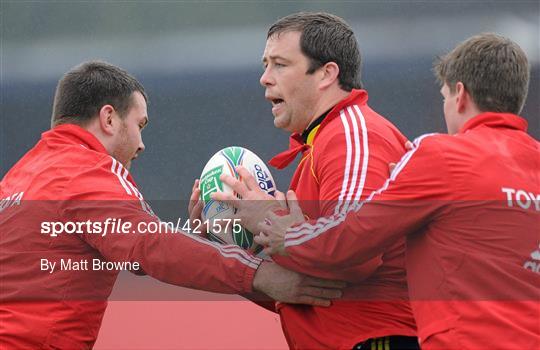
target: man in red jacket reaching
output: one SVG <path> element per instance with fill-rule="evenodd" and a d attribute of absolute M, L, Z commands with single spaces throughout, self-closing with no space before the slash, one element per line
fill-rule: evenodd
<path fill-rule="evenodd" d="M 282 262 L 281 255 L 273 255 L 276 261 L 297 271 L 344 268 L 372 259 L 402 238 L 407 237 L 407 274 L 411 301 L 422 349 L 540 349 L 540 245 L 540 143 L 526 133 L 527 123 L 519 114 L 526 99 L 530 73 L 526 55 L 516 43 L 494 34 L 482 34 L 466 40 L 436 63 L 435 72 L 442 85 L 441 92 L 444 98 L 444 113 L 449 135 L 435 134 L 420 136 L 414 143 L 415 147 L 402 158 L 385 184 L 365 201 L 354 203 L 349 210 L 306 222 L 292 192 L 288 194 L 291 214 L 280 217 L 271 212 L 266 213 L 270 222 L 259 224 L 262 234 L 255 240 L 268 247 L 266 252 L 283 254 L 287 258 Z"/>
<path fill-rule="evenodd" d="M 328 306 L 330 298 L 340 297 L 341 283 L 303 276 L 253 256 L 236 246 L 224 246 L 178 231 L 166 230 L 143 197 L 129 172 L 130 165 L 144 149 L 141 132 L 148 123 L 146 96 L 142 85 L 125 71 L 103 62 L 87 62 L 69 71 L 59 82 L 54 99 L 51 130 L 43 133 L 40 141 L 11 168 L 0 183 L 0 348 L 5 349 L 90 349 L 95 342 L 111 290 L 121 269 L 128 269 L 138 274 L 147 274 L 162 281 L 181 286 L 223 293 L 249 293 L 258 290 L 278 300 Z M 163 228 L 164 233 L 147 233 L 152 225 Z"/>

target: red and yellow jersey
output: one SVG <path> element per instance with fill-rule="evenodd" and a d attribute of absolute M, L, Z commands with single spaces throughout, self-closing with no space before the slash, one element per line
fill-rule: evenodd
<path fill-rule="evenodd" d="M 251 291 L 254 274 L 261 261 L 236 246 L 221 246 L 192 235 L 181 233 L 153 234 L 134 231 L 124 234 L 110 234 L 60 234 L 54 237 L 42 230 L 44 222 L 86 222 L 90 220 L 94 223 L 130 222 L 135 230 L 139 223 L 160 223 L 138 189 L 127 169 L 108 154 L 102 144 L 90 133 L 76 125 L 62 125 L 44 133 L 40 141 L 5 175 L 0 184 L 0 266 L 0 300 L 0 337 L 5 348 L 90 349 L 95 342 L 108 299 L 118 274 L 119 270 L 95 269 L 89 266 L 96 260 L 102 262 L 137 262 L 141 268 L 136 273 L 147 274 L 167 283 L 222 293 L 239 293 Z M 55 272 L 41 270 L 42 259 L 56 264 Z M 61 269 L 62 259 L 64 264 L 89 261 L 78 265 L 81 270 Z"/>
<path fill-rule="evenodd" d="M 393 124 L 372 110 L 367 104 L 368 96 L 366 90 L 353 90 L 350 95 L 335 106 L 317 126 L 310 126 L 311 130 L 304 140 L 298 133 L 291 136 L 291 150 L 303 150 L 302 158 L 289 187 L 296 192 L 304 213 L 311 219 L 345 213 L 351 205 L 365 198 L 384 183 L 389 174 L 389 163 L 398 161 L 405 152 L 406 139 Z M 291 269 L 315 276 L 333 279 L 346 280 L 349 284 L 342 299 L 334 302 L 329 308 L 284 304 L 278 304 L 284 330 L 290 346 L 296 349 L 352 349 L 354 345 L 369 338 L 396 335 L 415 336 L 416 332 L 413 316 L 408 300 L 405 266 L 405 240 L 401 239 L 384 251 L 368 260 L 353 264 L 344 264 L 335 269 L 317 265 L 315 259 L 313 264 L 303 265 L 292 259 L 280 256 L 273 257 L 277 263 Z M 333 242 L 323 242 L 316 250 L 330 249 L 342 239 L 336 234 Z M 275 158 L 270 164 L 277 164 L 276 159 L 292 159 L 285 154 Z"/>
<path fill-rule="evenodd" d="M 483 113 L 468 121 L 456 135 L 425 135 L 415 140 L 415 148 L 404 156 L 383 186 L 363 202 L 350 208 L 348 212 L 337 213 L 293 227 L 286 233 L 285 245 L 289 260 L 306 271 L 314 269 L 336 270 L 370 261 L 407 236 L 407 273 L 411 302 L 422 349 L 540 349 L 540 143 L 526 133 L 527 122 L 517 115 L 501 113 Z"/>

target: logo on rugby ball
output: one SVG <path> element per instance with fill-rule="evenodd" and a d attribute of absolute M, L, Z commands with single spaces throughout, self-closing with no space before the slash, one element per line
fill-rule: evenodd
<path fill-rule="evenodd" d="M 202 220 L 221 219 L 232 219 L 236 211 L 236 209 L 224 203 L 215 201 L 210 198 L 211 194 L 218 191 L 234 194 L 234 191 L 220 180 L 221 173 L 240 178 L 235 168 L 240 165 L 246 168 L 253 176 L 262 190 L 273 196 L 276 190 L 275 182 L 266 164 L 256 155 L 252 152 L 242 147 L 233 146 L 222 149 L 212 156 L 204 168 L 200 177 L 200 182 L 201 198 L 204 204 L 202 215 Z M 262 251 L 262 247 L 254 243 L 252 233 L 242 227 L 240 230 L 234 230 L 230 227 L 226 232 L 209 232 L 209 239 L 226 244 L 235 244 L 255 254 Z"/>

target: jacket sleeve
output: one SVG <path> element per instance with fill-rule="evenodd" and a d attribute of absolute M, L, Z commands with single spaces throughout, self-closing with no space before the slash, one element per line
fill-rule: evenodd
<path fill-rule="evenodd" d="M 84 222 L 88 220 L 104 225 L 109 219 L 108 233 L 104 234 L 87 233 L 79 235 L 82 240 L 100 252 L 105 260 L 138 262 L 145 273 L 166 283 L 220 293 L 242 293 L 251 292 L 253 277 L 261 261 L 237 246 L 217 244 L 189 234 L 164 227 L 140 193 L 124 168 L 115 160 L 107 156 L 95 166 L 84 169 L 74 177 L 66 191 L 70 192 L 61 208 L 61 217 Z M 118 233 L 120 225 L 126 223 L 130 226 L 127 233 Z M 146 233 L 149 227 L 161 227 L 161 233 Z M 112 226 L 113 221 L 117 224 L 115 233 Z"/>
<path fill-rule="evenodd" d="M 333 269 L 353 264 L 362 264 L 380 255 L 399 239 L 403 238 L 409 233 L 418 230 L 436 216 L 445 204 L 443 199 L 448 197 L 449 190 L 448 179 L 449 175 L 446 163 L 435 141 L 420 138 L 415 141 L 415 148 L 403 156 L 390 177 L 381 188 L 374 192 L 364 201 L 354 204 L 345 212 L 340 212 L 333 215 L 308 222 L 289 229 L 285 236 L 285 245 L 289 260 L 306 268 Z"/>
<path fill-rule="evenodd" d="M 375 134 L 368 137 L 368 132 L 365 126 L 352 114 L 342 115 L 338 126 L 328 131 L 330 135 L 326 135 L 315 142 L 313 152 L 313 163 L 310 168 L 319 186 L 319 197 L 317 203 L 319 207 L 320 217 L 329 217 L 335 215 L 343 215 L 356 203 L 367 198 L 369 194 L 378 188 L 378 184 L 382 184 L 389 175 L 388 160 L 397 153 L 384 139 Z M 383 251 L 355 264 L 332 264 L 323 268 L 319 266 L 308 267 L 308 265 L 298 264 L 285 257 L 274 257 L 275 261 L 284 266 L 300 272 L 327 278 L 337 278 L 357 282 L 369 277 L 382 263 Z M 342 234 L 352 229 L 348 227 L 326 239 L 311 243 L 318 245 L 316 250 L 322 250 L 333 246 L 342 244 Z M 314 203 L 301 203 L 301 206 L 315 204 Z"/>

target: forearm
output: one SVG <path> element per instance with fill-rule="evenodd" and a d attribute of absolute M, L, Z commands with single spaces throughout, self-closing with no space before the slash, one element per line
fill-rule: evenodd
<path fill-rule="evenodd" d="M 230 245 L 224 246 L 196 237 L 182 233 L 175 233 L 157 237 L 142 237 L 135 243 L 129 259 L 140 262 L 141 266 L 148 275 L 167 283 L 214 292 L 225 293 L 248 293 L 252 291 L 253 280 L 255 273 L 262 260 L 252 256 L 237 246 Z"/>
<path fill-rule="evenodd" d="M 107 261 L 124 261 L 137 262 L 143 272 L 161 281 L 180 286 L 222 293 L 238 293 L 251 292 L 254 274 L 262 260 L 252 256 L 237 246 L 227 246 L 214 243 L 192 235 L 176 232 L 170 233 L 130 233 L 123 235 L 109 235 L 105 237 L 85 237 L 86 242 L 99 251 Z"/>
<path fill-rule="evenodd" d="M 350 212 L 345 216 L 313 222 L 291 228 L 285 236 L 285 246 L 287 254 L 294 263 L 306 269 L 324 269 L 331 270 L 353 265 L 361 265 L 378 257 L 399 239 L 422 225 L 424 220 L 434 209 L 433 204 L 408 201 L 371 201 L 365 203 L 359 210 Z"/>
<path fill-rule="evenodd" d="M 70 206 L 66 208 L 64 216 L 83 221 L 90 217 L 94 221 L 106 222 L 110 218 L 115 218 L 118 222 L 129 223 L 131 228 L 129 232 L 124 234 L 91 235 L 86 233 L 80 236 L 82 240 L 101 253 L 104 259 L 111 261 L 124 261 L 137 262 L 143 272 L 161 281 L 180 286 L 222 293 L 236 293 L 251 292 L 253 277 L 262 260 L 252 256 L 237 246 L 223 246 L 192 235 L 179 232 L 160 224 L 159 219 L 139 209 L 137 201 L 80 201 L 77 206 Z M 159 231 L 151 234 L 146 228 L 155 223 Z"/>

